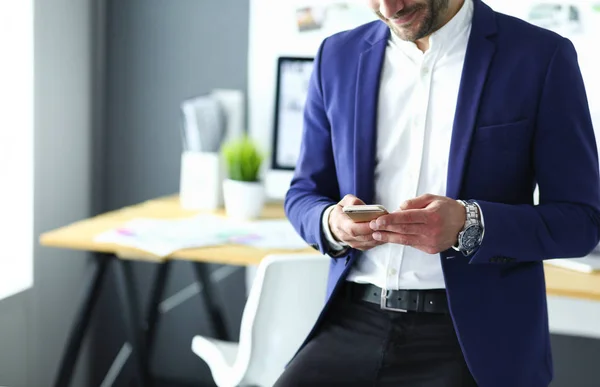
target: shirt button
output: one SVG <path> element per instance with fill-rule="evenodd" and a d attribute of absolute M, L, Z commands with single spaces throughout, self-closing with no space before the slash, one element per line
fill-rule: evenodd
<path fill-rule="evenodd" d="M 388 269 L 388 274 L 389 276 L 393 276 L 397 275 L 397 270 L 395 269 L 390 269 L 389 271 Z"/>
<path fill-rule="evenodd" d="M 422 76 L 427 76 L 429 73 L 429 69 L 427 67 L 423 67 L 425 68 L 422 68 L 421 73 Z"/>

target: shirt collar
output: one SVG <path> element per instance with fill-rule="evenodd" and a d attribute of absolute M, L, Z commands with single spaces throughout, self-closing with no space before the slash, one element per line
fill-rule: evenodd
<path fill-rule="evenodd" d="M 470 27 L 473 16 L 473 0 L 464 0 L 463 4 L 457 14 L 443 26 L 432 34 L 429 39 L 429 48 L 428 52 L 433 50 L 438 51 L 440 50 L 467 28 Z M 390 42 L 395 45 L 404 50 L 418 50 L 415 43 L 400 39 L 393 31 L 391 31 L 390 38 Z"/>

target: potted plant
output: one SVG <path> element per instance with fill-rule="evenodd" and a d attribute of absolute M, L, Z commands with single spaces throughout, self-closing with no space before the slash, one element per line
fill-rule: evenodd
<path fill-rule="evenodd" d="M 259 217 L 263 209 L 265 198 L 264 188 L 263 184 L 260 180 L 260 170 L 264 157 L 255 143 L 249 137 L 245 136 L 239 139 L 232 140 L 223 145 L 222 151 L 226 167 L 228 178 L 223 181 L 223 194 L 226 213 L 230 217 L 238 219 L 251 219 Z"/>

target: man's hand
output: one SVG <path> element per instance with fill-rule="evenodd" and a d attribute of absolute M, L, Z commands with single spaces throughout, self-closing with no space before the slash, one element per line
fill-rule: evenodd
<path fill-rule="evenodd" d="M 345 243 L 351 247 L 363 251 L 368 250 L 383 243 L 373 239 L 373 231 L 368 222 L 356 223 L 349 218 L 342 210 L 344 206 L 353 205 L 362 205 L 366 203 L 352 195 L 346 195 L 335 207 L 331 212 L 329 218 L 329 226 L 334 238 Z"/>
<path fill-rule="evenodd" d="M 466 212 L 464 206 L 455 200 L 445 197 L 427 194 L 404 202 L 398 211 L 382 216 L 376 220 L 370 222 L 370 226 L 374 231 L 373 238 L 378 241 L 386 243 L 394 243 L 411 246 L 430 254 L 435 254 L 446 250 L 456 243 L 458 234 L 464 226 L 466 219 Z"/>

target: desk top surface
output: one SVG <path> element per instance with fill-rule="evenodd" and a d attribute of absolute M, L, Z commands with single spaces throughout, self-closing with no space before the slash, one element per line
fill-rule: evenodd
<path fill-rule="evenodd" d="M 42 234 L 39 242 L 44 246 L 115 254 L 122 258 L 128 258 L 141 260 L 159 261 L 163 259 L 138 250 L 113 244 L 95 242 L 95 237 L 101 233 L 118 227 L 126 222 L 136 218 L 172 219 L 188 217 L 196 215 L 200 212 L 181 209 L 177 195 L 147 201 L 142 203 L 106 213 Z M 306 253 L 317 253 L 314 249 L 308 247 L 301 250 L 284 250 L 262 249 L 238 245 L 225 245 L 220 246 L 181 250 L 174 253 L 168 258 L 194 261 L 238 265 L 250 265 L 259 263 L 266 255 L 275 254 Z M 267 219 L 280 219 L 285 217 L 281 203 L 268 203 L 264 208 L 262 218 Z M 223 211 L 216 211 L 215 215 L 223 215 Z"/>
<path fill-rule="evenodd" d="M 94 241 L 95 236 L 103 232 L 117 227 L 134 218 L 154 218 L 171 219 L 196 215 L 198 211 L 188 211 L 181 208 L 177 195 L 148 201 L 77 222 L 41 235 L 40 242 L 43 246 L 98 252 L 113 253 L 121 257 L 142 260 L 162 260 L 145 253 L 113 244 L 99 243 Z M 173 254 L 170 258 L 192 261 L 237 265 L 250 265 L 257 264 L 268 254 L 317 253 L 314 249 L 308 248 L 294 251 L 261 249 L 237 245 L 225 245 L 221 246 L 182 250 Z M 549 295 L 579 298 L 600 301 L 600 273 L 592 274 L 586 274 L 552 266 L 545 265 L 547 291 Z M 265 206 L 263 213 L 263 219 L 280 219 L 284 217 L 282 203 L 270 203 Z M 223 214 L 221 210 L 215 214 Z"/>
<path fill-rule="evenodd" d="M 559 296 L 576 298 L 592 300 L 600 302 L 600 273 L 595 273 L 591 274 L 583 273 L 550 265 L 545 265 L 545 271 L 547 294 L 553 296 Z"/>

